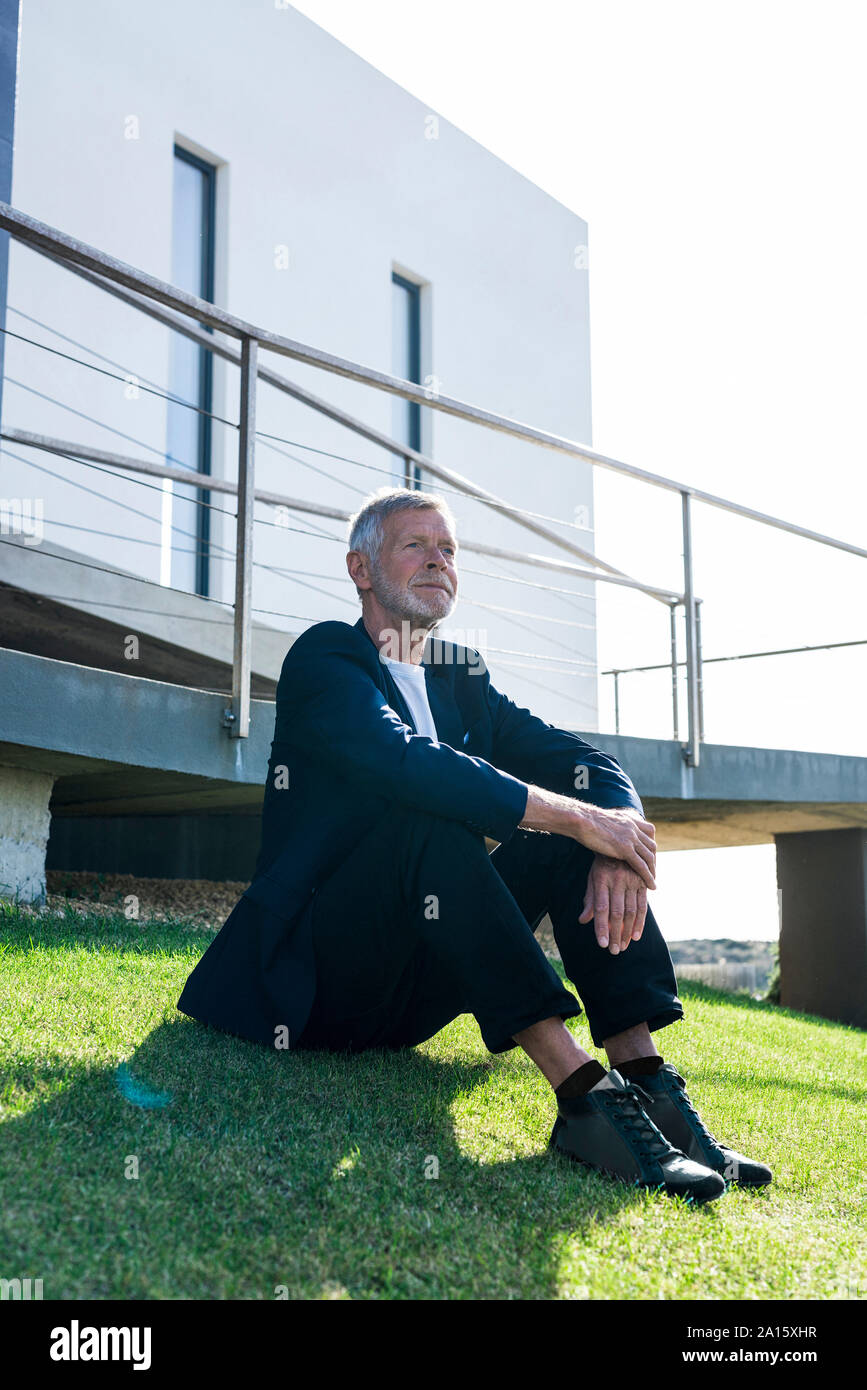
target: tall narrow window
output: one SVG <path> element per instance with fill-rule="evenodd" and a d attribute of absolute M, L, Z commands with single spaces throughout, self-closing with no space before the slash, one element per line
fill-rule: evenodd
<path fill-rule="evenodd" d="M 420 340 L 420 287 L 393 271 L 392 276 L 392 374 L 406 380 L 420 384 L 421 345 Z M 421 420 L 419 403 L 392 396 L 392 437 L 417 451 L 421 450 Z M 396 485 L 417 489 L 420 485 L 420 469 L 413 461 L 392 455 Z"/>
<path fill-rule="evenodd" d="M 174 149 L 172 259 L 171 283 L 213 303 L 216 168 L 178 146 Z M 173 331 L 170 346 L 169 391 L 174 398 L 167 405 L 167 462 L 206 474 L 211 472 L 212 356 L 202 346 Z M 161 567 L 161 583 L 207 596 L 210 589 L 209 560 L 210 526 L 207 505 L 210 493 L 169 481 L 164 485 Z"/>

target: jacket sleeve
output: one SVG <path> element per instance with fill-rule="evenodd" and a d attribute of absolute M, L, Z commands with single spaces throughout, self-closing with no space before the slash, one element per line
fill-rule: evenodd
<path fill-rule="evenodd" d="M 415 732 L 391 708 L 342 632 L 344 625 L 327 623 L 309 640 L 314 628 L 299 637 L 287 655 L 278 685 L 275 739 L 286 742 L 372 792 L 421 811 L 462 822 L 500 842 L 508 840 L 524 816 L 529 789 L 523 781 L 478 757 L 470 756 Z"/>
<path fill-rule="evenodd" d="M 493 725 L 492 762 L 521 780 L 607 809 L 633 807 L 644 816 L 644 808 L 634 785 L 615 758 L 597 749 L 575 734 L 545 722 L 495 689 L 485 668 L 482 678 L 485 682 L 484 695 Z"/>

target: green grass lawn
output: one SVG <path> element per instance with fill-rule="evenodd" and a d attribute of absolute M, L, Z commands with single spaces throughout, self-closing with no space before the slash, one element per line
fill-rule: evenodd
<path fill-rule="evenodd" d="M 863 1033 L 738 996 L 685 984 L 686 1020 L 656 1034 L 660 1049 L 686 1076 L 694 1103 L 719 1139 L 772 1165 L 776 1182 L 764 1192 L 729 1191 L 715 1203 L 697 1207 L 574 1168 L 546 1151 L 556 1109 L 548 1084 L 519 1049 L 494 1058 L 485 1049 L 473 1018 L 465 1015 L 417 1050 L 344 1054 L 276 1052 L 205 1029 L 174 1009 L 184 980 L 212 935 L 183 922 L 134 922 L 109 909 L 36 915 L 0 906 L 0 1183 L 0 1277 L 42 1278 L 44 1298 L 268 1299 L 285 1290 L 290 1298 L 679 1299 L 867 1298 Z M 581 1018 L 571 1023 L 581 1043 L 600 1059 Z"/>

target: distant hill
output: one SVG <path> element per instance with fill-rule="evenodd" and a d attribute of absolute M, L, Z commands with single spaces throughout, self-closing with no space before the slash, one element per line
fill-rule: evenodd
<path fill-rule="evenodd" d="M 758 967 L 770 969 L 775 960 L 774 949 L 775 943 L 768 941 L 738 940 L 727 938 L 710 939 L 692 939 L 668 941 L 667 945 L 675 966 L 683 964 L 715 964 L 719 963 L 734 964 L 754 964 Z"/>
<path fill-rule="evenodd" d="M 682 980 L 699 980 L 715 988 L 730 991 L 748 991 L 757 997 L 764 996 L 771 987 L 776 971 L 776 943 L 765 941 L 745 941 L 723 938 L 719 939 L 697 939 L 667 942 L 677 976 Z"/>

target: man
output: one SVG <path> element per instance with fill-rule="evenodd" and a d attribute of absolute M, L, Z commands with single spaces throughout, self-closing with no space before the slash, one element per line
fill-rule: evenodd
<path fill-rule="evenodd" d="M 487 1049 L 495 1055 L 519 1045 L 543 1073 L 556 1095 L 557 1113 L 549 1147 L 577 1162 L 637 1184 L 702 1202 L 720 1196 L 728 1180 L 755 1187 L 771 1181 L 771 1171 L 716 1142 L 694 1109 L 678 1071 L 658 1054 L 651 1033 L 683 1017 L 671 960 L 646 898 L 655 885 L 656 839 L 635 788 L 616 761 L 569 732 L 545 723 L 495 690 L 478 652 L 428 635 L 454 608 L 458 590 L 456 527 L 447 503 L 430 493 L 384 487 L 370 498 L 350 523 L 347 563 L 363 612 L 357 624 L 318 622 L 296 639 L 285 660 L 277 690 L 275 731 L 265 792 L 262 847 L 252 883 L 190 976 L 177 1007 L 200 1021 L 271 1046 L 351 1050 L 415 1046 L 463 1012 L 474 1013 Z M 595 1046 L 605 1048 L 610 1071 L 580 1047 L 564 1021 L 581 1013 L 533 935 L 547 912 L 567 975 L 579 989 Z M 489 855 L 485 835 L 499 842 Z"/>

